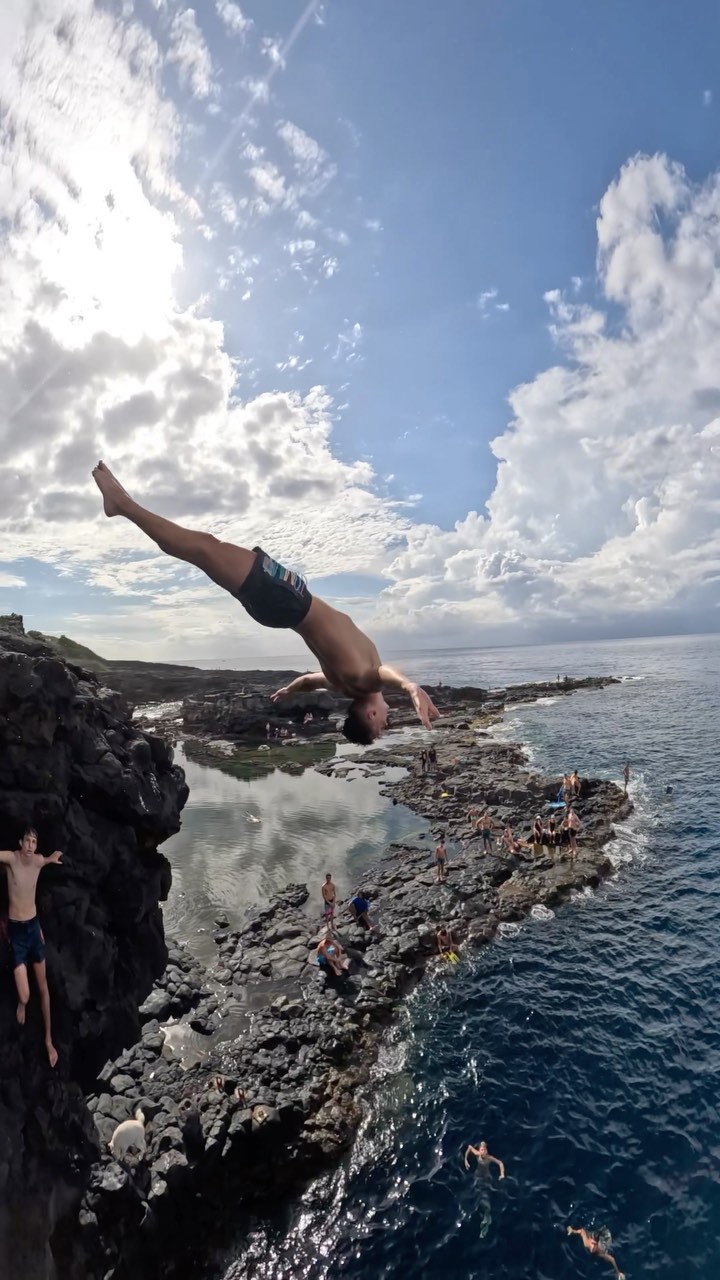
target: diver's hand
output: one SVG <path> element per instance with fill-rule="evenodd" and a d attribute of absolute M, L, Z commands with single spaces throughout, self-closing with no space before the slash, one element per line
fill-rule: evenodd
<path fill-rule="evenodd" d="M 428 729 L 432 728 L 431 721 L 437 719 L 440 714 L 427 693 L 419 686 L 415 684 L 408 684 L 406 687 L 420 722 Z"/>

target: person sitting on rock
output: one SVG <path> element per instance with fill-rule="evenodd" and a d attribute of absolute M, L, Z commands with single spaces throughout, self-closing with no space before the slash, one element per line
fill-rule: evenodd
<path fill-rule="evenodd" d="M 310 593 L 304 578 L 275 561 L 258 546 L 252 550 L 219 540 L 213 534 L 187 529 L 142 507 L 130 497 L 101 460 L 92 473 L 102 496 L 106 516 L 124 516 L 150 537 L 164 553 L 200 568 L 210 579 L 235 597 L 255 621 L 266 627 L 295 630 L 319 662 L 322 671 L 301 676 L 273 694 L 273 702 L 302 691 L 330 689 L 352 700 L 342 731 L 352 743 L 369 744 L 387 730 L 389 709 L 382 692 L 384 687 L 407 693 L 423 726 L 429 729 L 439 713 L 426 692 L 392 667 L 382 664 L 376 646 L 346 615 Z"/>
<path fill-rule="evenodd" d="M 361 889 L 349 902 L 346 911 L 359 926 L 369 931 L 373 931 L 373 926 L 369 918 L 369 913 L 370 903 Z"/>
<path fill-rule="evenodd" d="M 349 968 L 349 959 L 331 929 L 327 929 L 317 948 L 317 961 L 320 966 L 329 968 L 334 975 L 340 977 L 344 976 Z"/>
<path fill-rule="evenodd" d="M 574 1228 L 567 1226 L 567 1235 L 578 1234 L 581 1238 L 582 1242 L 587 1250 L 592 1254 L 601 1260 L 608 1263 L 613 1267 L 617 1280 L 624 1280 L 624 1275 L 619 1269 L 618 1265 L 614 1257 L 605 1250 L 600 1241 L 598 1234 L 589 1232 L 582 1228 Z"/>
<path fill-rule="evenodd" d="M 33 828 L 26 828 L 18 849 L 13 851 L 0 851 L 0 863 L 8 867 L 9 912 L 8 933 L 12 953 L 15 982 L 18 996 L 17 1020 L 22 1026 L 25 1022 L 26 1010 L 30 995 L 28 972 L 28 962 L 32 964 L 39 991 L 45 1036 L 45 1045 L 51 1068 L 57 1064 L 58 1055 L 52 1041 L 51 1028 L 50 999 L 47 982 L 44 938 L 37 915 L 35 900 L 36 885 L 42 869 L 49 864 L 60 864 L 63 854 L 57 850 L 46 858 L 37 853 L 37 833 Z"/>
<path fill-rule="evenodd" d="M 467 1170 L 469 1167 L 468 1155 L 472 1154 L 478 1159 L 478 1165 L 488 1166 L 491 1164 L 496 1164 L 500 1171 L 499 1176 L 501 1180 L 505 1178 L 505 1167 L 503 1162 L 489 1153 L 487 1145 L 485 1141 L 481 1141 L 477 1148 L 469 1144 L 464 1155 L 464 1165 Z"/>
<path fill-rule="evenodd" d="M 537 814 L 534 820 L 532 828 L 532 836 L 533 850 L 534 854 L 541 853 L 544 842 L 544 833 L 541 815 Z"/>
<path fill-rule="evenodd" d="M 447 876 L 448 860 L 447 850 L 444 841 L 444 833 L 440 833 L 439 842 L 435 851 L 435 861 L 437 876 L 437 883 L 443 883 Z"/>
<path fill-rule="evenodd" d="M 322 886 L 321 890 L 324 906 L 324 917 L 327 924 L 331 926 L 334 920 L 337 894 L 331 873 L 326 873 L 325 880 Z"/>
<path fill-rule="evenodd" d="M 528 843 L 515 837 L 511 826 L 508 822 L 504 829 L 502 838 L 509 853 L 516 855 L 520 853 L 521 848 Z"/>

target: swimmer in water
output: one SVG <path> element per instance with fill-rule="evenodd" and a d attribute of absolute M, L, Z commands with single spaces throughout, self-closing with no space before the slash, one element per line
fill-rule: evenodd
<path fill-rule="evenodd" d="M 469 1144 L 464 1155 L 465 1168 L 469 1169 L 468 1155 L 473 1154 L 477 1159 L 476 1172 L 481 1175 L 480 1201 L 479 1203 L 482 1213 L 479 1225 L 479 1235 L 482 1240 L 487 1234 L 492 1222 L 492 1215 L 488 1184 L 490 1177 L 490 1168 L 493 1163 L 497 1165 L 500 1171 L 500 1180 L 505 1179 L 505 1167 L 502 1161 L 489 1154 L 486 1142 L 481 1141 L 476 1148 Z"/>
<path fill-rule="evenodd" d="M 567 1226 L 567 1235 L 577 1234 L 579 1235 L 586 1249 L 600 1260 L 608 1263 L 613 1267 L 617 1280 L 625 1280 L 623 1273 L 620 1271 L 615 1258 L 604 1250 L 601 1244 L 597 1234 L 587 1231 L 583 1228 L 574 1228 Z"/>
<path fill-rule="evenodd" d="M 505 1167 L 503 1162 L 499 1159 L 489 1154 L 488 1148 L 485 1141 L 481 1141 L 477 1148 L 469 1144 L 464 1155 L 464 1164 L 466 1169 L 469 1169 L 468 1155 L 475 1155 L 478 1161 L 478 1166 L 488 1166 L 493 1163 L 497 1165 L 500 1171 L 499 1178 L 501 1180 L 505 1178 Z"/>

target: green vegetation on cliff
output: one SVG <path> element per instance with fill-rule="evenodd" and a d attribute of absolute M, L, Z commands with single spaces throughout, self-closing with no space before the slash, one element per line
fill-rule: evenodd
<path fill-rule="evenodd" d="M 26 634 L 31 638 L 39 640 L 53 648 L 58 654 L 69 662 L 82 666 L 94 671 L 106 671 L 111 669 L 111 664 L 88 648 L 63 635 L 58 636 L 49 636 L 37 631 L 29 630 Z"/>

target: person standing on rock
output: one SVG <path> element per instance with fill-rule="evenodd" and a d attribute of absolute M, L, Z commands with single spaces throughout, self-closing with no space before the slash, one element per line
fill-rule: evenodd
<path fill-rule="evenodd" d="M 18 996 L 17 1020 L 22 1026 L 25 1022 L 26 1008 L 30 998 L 28 963 L 32 964 L 39 992 L 45 1035 L 45 1045 L 51 1068 L 57 1064 L 58 1055 L 52 1041 L 49 991 L 47 984 L 44 937 L 38 920 L 35 899 L 36 886 L 41 871 L 47 864 L 60 864 L 63 854 L 57 850 L 47 858 L 37 854 L 37 832 L 29 827 L 24 833 L 18 849 L 13 851 L 0 851 L 0 864 L 7 865 L 9 900 L 8 934 L 12 953 L 15 982 Z"/>
<path fill-rule="evenodd" d="M 435 861 L 437 873 L 437 883 L 443 883 L 447 876 L 448 859 L 446 847 L 444 841 L 444 833 L 440 833 L 439 842 L 435 851 Z"/>
<path fill-rule="evenodd" d="M 570 857 L 572 862 L 576 858 L 578 850 L 577 843 L 577 834 L 580 830 L 582 826 L 581 820 L 571 805 L 562 824 L 562 829 L 567 831 L 570 847 Z"/>
<path fill-rule="evenodd" d="M 452 931 L 442 922 L 436 934 L 438 953 L 441 957 L 453 958 L 457 959 L 454 940 Z"/>
<path fill-rule="evenodd" d="M 324 918 L 327 925 L 331 926 L 334 920 L 337 895 L 336 888 L 332 880 L 332 873 L 326 873 L 325 880 L 322 886 L 322 896 L 324 904 Z"/>
<path fill-rule="evenodd" d="M 483 846 L 483 852 L 491 853 L 493 846 L 492 844 L 493 832 L 497 825 L 491 813 L 487 810 L 479 816 L 475 825 L 478 833 L 482 840 Z"/>
<path fill-rule="evenodd" d="M 304 578 L 276 562 L 258 546 L 251 550 L 221 541 L 213 535 L 183 527 L 140 506 L 126 492 L 101 460 L 91 473 L 102 494 L 106 516 L 122 515 L 148 535 L 164 553 L 200 568 L 210 579 L 235 597 L 255 621 L 270 628 L 296 630 L 320 664 L 321 671 L 299 677 L 273 695 L 273 702 L 302 691 L 329 689 L 352 699 L 342 732 L 353 743 L 368 745 L 387 729 L 389 709 L 382 692 L 384 687 L 406 692 L 422 725 L 430 730 L 439 713 L 426 692 L 395 669 L 382 663 L 375 645 L 348 617 L 309 592 Z"/>
<path fill-rule="evenodd" d="M 628 790 L 629 780 L 630 782 L 631 767 L 629 762 L 625 762 L 623 773 L 624 781 L 624 795 L 627 796 Z"/>

